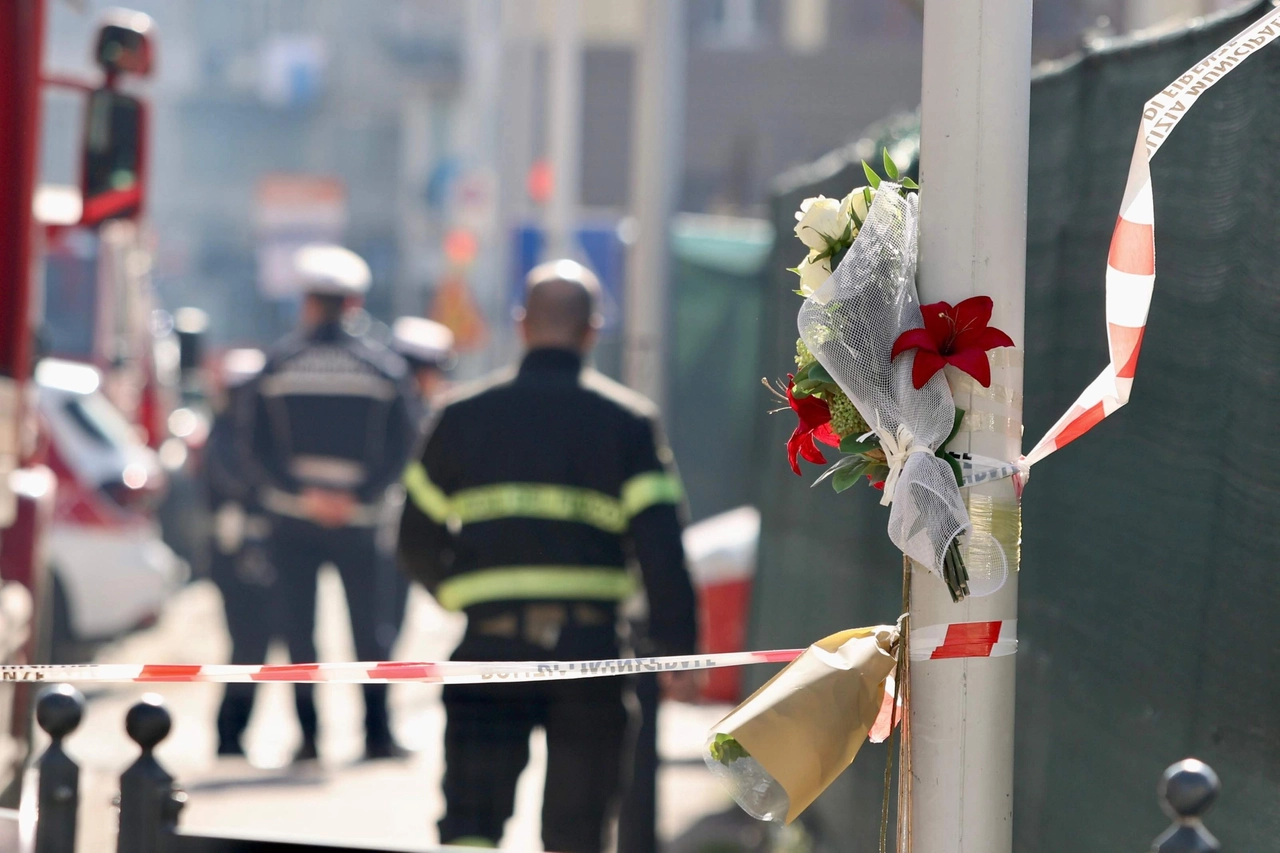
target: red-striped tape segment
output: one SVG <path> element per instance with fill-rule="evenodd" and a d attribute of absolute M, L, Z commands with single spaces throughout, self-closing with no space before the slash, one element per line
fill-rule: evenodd
<path fill-rule="evenodd" d="M 1152 184 L 1148 163 L 1198 98 L 1248 57 L 1280 36 L 1280 8 L 1267 14 L 1191 68 L 1146 103 L 1117 223 L 1112 236 L 1106 272 L 1106 314 L 1110 363 L 1021 462 L 1024 469 L 1084 434 L 1129 400 L 1155 282 L 1154 218 Z"/>
<path fill-rule="evenodd" d="M 985 657 L 999 657 L 1016 653 L 1017 647 L 1016 620 L 997 620 L 944 624 L 912 628 L 910 636 L 910 659 L 914 661 Z"/>
<path fill-rule="evenodd" d="M 0 682 L 39 681 L 67 683 L 118 682 L 172 683 L 210 682 L 373 683 L 409 682 L 432 683 L 480 683 L 523 680 L 574 679 L 656 672 L 692 671 L 768 663 L 789 663 L 801 654 L 802 649 L 584 661 L 448 662 L 375 662 L 262 665 L 93 664 L 71 665 L 0 665 Z"/>

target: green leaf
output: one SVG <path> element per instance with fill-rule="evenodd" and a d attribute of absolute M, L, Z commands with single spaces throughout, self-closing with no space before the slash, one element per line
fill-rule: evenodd
<path fill-rule="evenodd" d="M 806 378 L 821 380 L 825 383 L 834 385 L 837 384 L 834 379 L 825 368 L 819 362 L 815 361 L 808 366 Z"/>
<path fill-rule="evenodd" d="M 882 179 L 864 160 L 862 164 L 869 184 L 871 188 L 878 188 Z"/>
<path fill-rule="evenodd" d="M 864 461 L 862 464 L 855 464 L 842 469 L 833 475 L 832 480 L 833 489 L 838 493 L 842 493 L 858 483 L 863 477 L 869 465 Z"/>
<path fill-rule="evenodd" d="M 808 364 L 796 371 L 793 377 L 793 381 L 798 384 L 808 378 L 813 365 L 817 363 L 816 361 Z"/>
<path fill-rule="evenodd" d="M 810 393 L 803 391 L 800 387 L 792 386 L 791 392 L 794 399 L 798 400 L 805 399 L 810 396 Z"/>
<path fill-rule="evenodd" d="M 851 435 L 842 439 L 839 448 L 842 453 L 849 454 L 862 454 L 879 448 L 879 440 L 873 435 L 864 441 L 860 440 L 860 436 L 855 435 Z"/>
<path fill-rule="evenodd" d="M 740 743 L 730 735 L 717 733 L 709 747 L 709 751 L 713 759 L 719 763 L 727 765 L 741 758 L 747 758 L 751 756 Z"/>
<path fill-rule="evenodd" d="M 938 452 L 940 456 L 945 447 L 954 439 L 958 432 L 966 411 L 956 406 L 952 427 L 947 437 L 939 448 Z"/>
<path fill-rule="evenodd" d="M 869 210 L 873 202 L 873 194 L 870 188 L 864 188 L 863 193 L 865 201 Z"/>
<path fill-rule="evenodd" d="M 916 181 L 909 177 L 907 177 L 902 179 L 902 185 L 905 189 L 914 190 L 919 190 L 919 186 Z"/>
<path fill-rule="evenodd" d="M 824 386 L 829 384 L 824 381 L 812 378 L 808 378 L 802 382 L 795 382 L 794 390 L 799 391 L 807 396 L 812 394 L 817 391 L 821 390 Z"/>
<path fill-rule="evenodd" d="M 964 484 L 962 468 L 959 461 L 955 457 L 948 455 L 943 455 L 942 458 L 949 464 L 956 479 L 957 485 L 963 489 Z"/>
<path fill-rule="evenodd" d="M 897 181 L 899 178 L 899 169 L 890 156 L 886 147 L 882 151 L 882 156 L 886 175 L 892 180 Z"/>
<path fill-rule="evenodd" d="M 863 457 L 854 455 L 849 455 L 841 458 L 836 462 L 828 467 L 811 485 L 812 488 L 843 470 L 852 466 L 861 465 L 865 465 L 867 460 Z"/>

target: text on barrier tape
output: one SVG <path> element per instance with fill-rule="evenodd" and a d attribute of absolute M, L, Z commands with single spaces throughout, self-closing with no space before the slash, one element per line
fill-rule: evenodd
<path fill-rule="evenodd" d="M 577 661 L 395 662 L 314 663 L 273 665 L 105 664 L 55 665 L 0 665 L 0 682 L 117 683 L 271 682 L 298 683 L 382 683 L 403 682 L 463 684 L 529 680 L 567 680 L 635 674 L 702 670 L 794 661 L 804 649 L 790 649 L 698 655 Z M 1016 652 L 1016 620 L 997 622 L 974 622 L 929 626 L 912 631 L 912 660 L 1002 656 Z"/>
<path fill-rule="evenodd" d="M 768 663 L 789 663 L 801 654 L 803 649 L 581 661 L 447 662 L 360 662 L 269 665 L 93 664 L 70 665 L 0 665 L 0 682 L 37 681 L 68 683 L 106 683 L 113 682 L 176 683 L 206 682 L 367 683 L 409 682 L 467 684 L 507 681 L 556 679 L 561 680 L 635 674 L 702 670 Z"/>

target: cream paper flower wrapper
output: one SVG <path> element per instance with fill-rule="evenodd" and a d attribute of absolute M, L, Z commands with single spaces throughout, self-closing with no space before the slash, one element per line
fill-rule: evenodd
<path fill-rule="evenodd" d="M 884 704 L 885 682 L 896 666 L 897 627 L 884 625 L 843 631 L 819 640 L 712 728 L 705 757 L 709 769 L 723 782 L 740 806 L 755 818 L 791 823 L 848 767 L 865 741 Z M 710 753 L 717 735 L 728 735 L 747 753 L 723 763 Z"/>

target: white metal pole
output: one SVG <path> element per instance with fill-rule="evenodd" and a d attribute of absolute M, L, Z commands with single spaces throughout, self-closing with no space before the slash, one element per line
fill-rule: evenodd
<path fill-rule="evenodd" d="M 548 144 L 553 180 L 553 186 L 547 214 L 547 257 L 576 257 L 575 236 L 580 183 L 582 126 L 582 65 L 580 0 L 555 0 L 550 41 L 550 75 Z"/>
<path fill-rule="evenodd" d="M 638 51 L 632 142 L 631 199 L 637 238 L 629 256 L 625 302 L 624 377 L 626 383 L 661 406 L 665 401 L 666 332 L 670 275 L 668 225 L 677 205 L 682 166 L 685 51 L 683 0 L 647 0 L 643 6 L 643 29 Z"/>
<path fill-rule="evenodd" d="M 960 379 L 955 403 L 970 413 L 951 448 L 1012 461 L 1020 454 L 1031 29 L 1031 0 L 925 0 L 922 94 L 920 289 L 922 302 L 945 300 L 953 304 L 972 295 L 990 295 L 996 303 L 991 324 L 1007 332 L 1020 348 L 991 350 L 992 385 L 984 390 Z M 912 849 L 926 853 L 1010 853 L 1012 840 L 1015 656 L 912 662 L 910 693 L 912 755 L 911 802 Z M 911 619 L 912 627 L 1017 619 L 1018 506 L 1011 480 L 970 489 L 967 498 L 976 527 L 995 527 L 1008 558 L 1010 576 L 997 593 L 953 603 L 942 580 L 917 567 L 913 572 Z"/>

